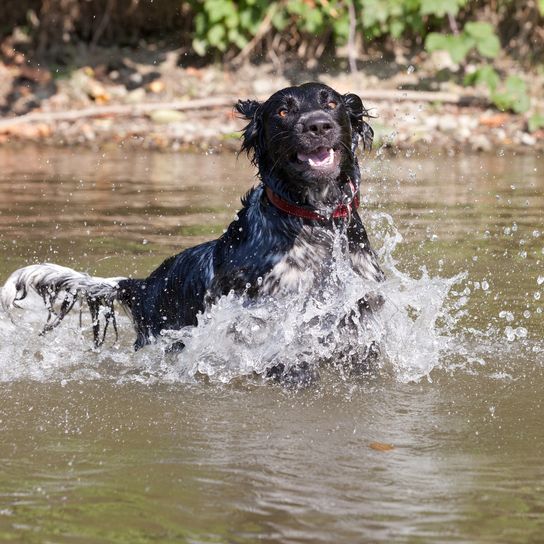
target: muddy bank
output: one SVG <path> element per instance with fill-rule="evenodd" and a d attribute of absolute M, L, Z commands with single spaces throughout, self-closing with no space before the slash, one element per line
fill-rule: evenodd
<path fill-rule="evenodd" d="M 355 92 L 361 95 L 366 106 L 376 118 L 371 123 L 375 131 L 375 149 L 391 152 L 509 152 L 531 152 L 544 150 L 544 129 L 531 131 L 525 116 L 500 112 L 491 106 L 484 91 L 436 81 L 422 83 L 426 77 L 425 68 L 390 66 L 385 63 L 368 64 L 368 68 L 353 74 L 287 69 L 280 76 L 271 65 L 247 65 L 235 71 L 216 66 L 183 68 L 174 53 L 165 53 L 153 59 L 117 56 L 112 60 L 95 60 L 68 73 L 59 74 L 52 70 L 16 62 L 0 65 L 0 106 L 4 114 L 0 124 L 0 146 L 33 143 L 58 146 L 123 147 L 177 151 L 187 149 L 229 151 L 239 149 L 239 132 L 245 123 L 233 114 L 232 106 L 237 98 L 265 98 L 281 87 L 317 79 L 343 92 Z"/>

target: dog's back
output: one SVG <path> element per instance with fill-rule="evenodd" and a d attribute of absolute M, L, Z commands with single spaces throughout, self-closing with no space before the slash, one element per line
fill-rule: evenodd
<path fill-rule="evenodd" d="M 166 260 L 146 279 L 124 279 L 118 283 L 116 299 L 130 310 L 137 334 L 135 346 L 138 349 L 148 343 L 151 338 L 159 336 L 161 331 L 171 329 L 177 330 L 185 326 L 197 324 L 197 314 L 204 309 L 204 298 L 213 278 L 213 252 L 217 242 L 213 241 L 196 246 Z"/>

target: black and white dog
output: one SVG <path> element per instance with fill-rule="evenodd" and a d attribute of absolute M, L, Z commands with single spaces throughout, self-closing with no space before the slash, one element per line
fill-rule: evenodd
<path fill-rule="evenodd" d="M 244 197 L 237 218 L 220 238 L 186 250 L 164 262 L 146 279 L 100 278 L 52 264 L 31 265 L 16 271 L 9 277 L 0 294 L 2 306 L 9 310 L 32 289 L 42 295 L 51 313 L 46 330 L 56 327 L 78 299 L 87 300 L 94 320 L 95 343 L 99 344 L 104 337 L 99 333 L 98 319 L 100 307 L 110 308 L 105 320 L 114 319 L 113 302 L 119 303 L 127 309 L 133 320 L 137 335 L 135 347 L 139 349 L 166 330 L 197 324 L 197 315 L 220 297 L 232 291 L 254 298 L 266 296 L 278 297 L 299 290 L 302 281 L 308 282 L 308 272 L 316 288 L 328 276 L 333 256 L 333 242 L 339 233 L 344 237 L 346 248 L 345 257 L 354 271 L 370 283 L 382 281 L 384 277 L 357 210 L 359 203 L 360 172 L 355 152 L 361 139 L 365 149 L 371 148 L 373 132 L 365 120 L 368 114 L 359 97 L 353 94 L 341 95 L 328 86 L 316 82 L 279 90 L 263 103 L 251 100 L 239 101 L 235 109 L 249 121 L 243 132 L 242 150 L 248 153 L 257 167 L 261 183 Z M 360 306 L 370 310 L 380 301 L 363 299 Z"/>

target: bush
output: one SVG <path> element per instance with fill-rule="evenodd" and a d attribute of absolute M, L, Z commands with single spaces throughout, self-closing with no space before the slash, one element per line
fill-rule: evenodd
<path fill-rule="evenodd" d="M 136 44 L 143 38 L 152 41 L 168 41 L 170 45 L 191 46 L 201 56 L 218 55 L 230 59 L 243 50 L 248 54 L 267 56 L 293 54 L 307 58 L 317 58 L 326 50 L 335 53 L 339 47 L 348 44 L 352 52 L 374 46 L 393 48 L 399 43 L 408 48 L 426 47 L 428 51 L 447 50 L 456 62 L 463 62 L 469 55 L 492 59 L 499 53 L 501 43 L 508 47 L 508 51 L 533 62 L 543 60 L 544 39 L 541 29 L 544 22 L 544 0 L 500 0 L 473 2 L 466 0 L 274 0 L 97 0 L 90 1 L 68 0 L 3 0 L 0 4 L 0 37 L 10 34 L 15 26 L 24 28 L 35 48 L 44 53 L 79 42 L 107 45 Z"/>

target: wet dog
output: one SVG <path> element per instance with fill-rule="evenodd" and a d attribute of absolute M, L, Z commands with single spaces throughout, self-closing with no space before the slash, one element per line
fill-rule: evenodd
<path fill-rule="evenodd" d="M 9 310 L 32 289 L 42 296 L 50 312 L 46 331 L 58 325 L 78 300 L 86 299 L 93 317 L 94 340 L 97 345 L 102 342 L 109 322 L 115 323 L 114 302 L 119 303 L 129 311 L 136 330 L 135 349 L 141 348 L 164 331 L 197 324 L 197 315 L 220 297 L 233 291 L 251 298 L 285 296 L 298 291 L 302 282 L 313 282 L 317 289 L 331 268 L 334 241 L 340 232 L 346 244 L 345 258 L 356 273 L 370 282 L 380 282 L 383 275 L 358 212 L 360 172 L 355 152 L 360 142 L 366 150 L 372 146 L 373 131 L 365 119 L 369 114 L 356 94 L 340 94 L 324 84 L 309 83 L 280 90 L 263 103 L 252 100 L 239 101 L 235 108 L 248 122 L 243 132 L 242 150 L 246 151 L 257 168 L 261 183 L 244 197 L 236 219 L 219 239 L 196 246 L 166 260 L 146 279 L 95 277 L 53 264 L 31 265 L 16 271 L 9 277 L 0 294 L 2 306 Z M 271 369 L 271 375 L 282 374 L 281 365 Z M 363 299 L 360 306 L 370 309 L 372 301 Z M 101 332 L 99 315 L 106 318 Z"/>

